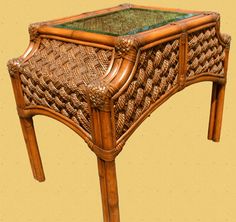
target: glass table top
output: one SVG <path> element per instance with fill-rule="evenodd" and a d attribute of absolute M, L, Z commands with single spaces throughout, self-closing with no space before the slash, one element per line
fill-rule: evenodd
<path fill-rule="evenodd" d="M 198 14 L 191 14 L 179 12 L 171 11 L 153 10 L 149 9 L 133 8 L 130 8 L 121 10 L 84 18 L 61 24 L 52 26 L 54 27 L 68 29 L 79 30 L 104 34 L 115 36 L 128 35 L 134 34 L 156 28 L 167 24 L 171 22 L 177 21 L 197 15 Z"/>

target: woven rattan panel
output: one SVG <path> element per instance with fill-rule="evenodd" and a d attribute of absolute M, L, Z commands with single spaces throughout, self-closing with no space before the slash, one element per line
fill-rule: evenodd
<path fill-rule="evenodd" d="M 220 44 L 216 34 L 216 31 L 215 27 L 210 27 L 212 28 L 208 28 L 189 34 L 188 51 L 188 60 L 187 77 L 189 77 L 208 72 L 211 73 L 222 75 L 224 74 L 224 64 L 225 52 L 224 47 Z"/>
<path fill-rule="evenodd" d="M 84 94 L 84 83 L 88 83 L 104 75 L 108 68 L 112 55 L 112 51 L 103 49 L 55 40 L 49 39 L 42 39 L 39 49 L 35 53 L 32 57 L 21 65 L 20 69 L 23 93 L 26 106 L 35 105 L 39 105 L 50 108 L 73 120 L 77 124 L 81 126 L 85 131 L 90 132 L 90 120 L 88 106 Z"/>
<path fill-rule="evenodd" d="M 118 138 L 126 132 L 140 117 L 144 112 L 149 109 L 152 104 L 159 100 L 175 86 L 177 82 L 179 54 L 179 40 L 173 40 L 173 41 L 161 44 L 152 48 L 146 50 L 141 53 L 138 66 L 134 76 L 128 88 L 119 97 L 116 101 L 114 101 L 115 106 L 116 132 L 116 137 Z"/>

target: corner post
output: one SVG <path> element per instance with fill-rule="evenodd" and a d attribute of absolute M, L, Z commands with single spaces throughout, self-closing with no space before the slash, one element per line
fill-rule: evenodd
<path fill-rule="evenodd" d="M 98 171 L 99 175 L 100 185 L 102 200 L 103 214 L 104 222 L 120 222 L 119 210 L 117 180 L 116 175 L 115 156 L 110 156 L 107 160 L 106 153 L 115 149 L 116 142 L 115 140 L 114 121 L 112 115 L 111 94 L 105 82 L 96 81 L 88 85 L 88 93 L 90 105 L 91 105 L 92 133 L 93 142 L 94 146 L 99 147 L 101 155 L 95 152 L 97 155 Z"/>
<path fill-rule="evenodd" d="M 27 116 L 24 111 L 24 107 L 25 105 L 23 97 L 23 94 L 21 86 L 21 82 L 19 74 L 20 65 L 22 61 L 20 60 L 22 59 L 11 59 L 7 64 L 12 83 L 13 88 L 17 107 L 18 114 L 20 121 L 22 129 L 23 134 L 25 141 L 30 162 L 34 178 L 40 182 L 44 181 L 45 179 L 42 163 L 39 151 L 36 137 L 33 122 L 32 116 Z"/>
<path fill-rule="evenodd" d="M 228 65 L 230 43 L 231 37 L 226 34 L 220 34 L 219 29 L 219 21 L 218 19 L 217 31 L 219 39 L 224 47 L 225 47 L 224 70 L 224 81 L 223 83 L 217 82 L 213 82 L 212 89 L 211 104 L 209 121 L 208 132 L 208 139 L 214 141 L 214 142 L 218 142 L 220 141 L 222 122 L 223 114 L 224 100 L 226 84 Z"/>

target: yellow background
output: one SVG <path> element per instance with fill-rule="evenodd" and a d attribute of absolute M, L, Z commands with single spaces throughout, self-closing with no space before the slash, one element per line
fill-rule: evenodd
<path fill-rule="evenodd" d="M 139 128 L 132 136 L 117 159 L 117 171 L 120 201 L 121 222 L 236 222 L 236 214 L 236 105 L 235 100 L 236 66 L 235 62 L 236 58 L 235 44 L 236 36 L 236 4 L 234 0 L 199 0 L 179 1 L 175 0 L 143 1 L 130 1 L 137 4 L 188 9 L 216 11 L 221 14 L 221 31 L 231 34 L 233 40 L 231 46 L 222 133 L 220 143 L 214 143 L 206 139 L 207 133 L 211 88 L 211 82 L 205 82 L 193 85 L 176 94 L 152 114 Z M 15 107 L 15 102 L 9 76 L 6 67 L 7 59 L 21 55 L 28 45 L 29 39 L 27 28 L 30 23 L 38 21 L 49 20 L 113 6 L 123 3 L 123 1 L 61 0 L 54 1 L 0 0 L 0 26 L 1 30 L 0 53 L 0 222 L 93 222 L 102 221 L 102 215 L 99 184 L 98 180 L 96 158 L 79 136 L 71 130 L 55 120 L 41 116 L 35 117 L 36 131 L 47 180 L 43 183 L 39 183 L 33 179 L 23 138 Z"/>

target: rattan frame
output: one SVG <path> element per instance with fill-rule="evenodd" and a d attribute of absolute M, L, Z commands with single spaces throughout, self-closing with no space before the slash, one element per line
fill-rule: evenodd
<path fill-rule="evenodd" d="M 41 181 L 45 180 L 42 164 L 37 144 L 32 117 L 35 115 L 45 115 L 53 118 L 65 124 L 83 138 L 90 148 L 97 156 L 104 217 L 104 222 L 119 222 L 118 192 L 115 165 L 115 159 L 123 147 L 126 141 L 140 124 L 159 106 L 174 94 L 179 91 L 192 84 L 203 81 L 213 81 L 209 127 L 208 134 L 208 140 L 219 141 L 220 136 L 227 71 L 230 42 L 230 36 L 220 34 L 220 17 L 218 13 L 212 12 L 198 12 L 199 15 L 176 22 L 170 23 L 164 26 L 130 36 L 124 36 L 118 37 L 81 31 L 69 30 L 52 27 L 51 25 L 62 23 L 85 17 L 123 9 L 133 7 L 163 10 L 165 8 L 149 7 L 125 4 L 111 8 L 46 22 L 32 24 L 29 28 L 30 36 L 30 43 L 28 48 L 21 57 L 9 61 L 8 66 L 11 77 L 18 113 L 27 147 L 33 173 L 36 180 Z M 114 52 L 110 67 L 107 73 L 88 86 L 88 104 L 90 105 L 91 127 L 91 135 L 84 130 L 69 119 L 51 109 L 41 106 L 26 107 L 23 97 L 19 68 L 22 64 L 34 55 L 38 48 L 42 38 L 56 39 L 67 42 L 71 42 L 106 49 L 112 49 Z M 129 129 L 118 138 L 116 136 L 116 127 L 114 106 L 117 100 L 127 88 L 130 84 L 139 63 L 140 54 L 145 50 L 173 40 L 178 38 L 179 44 L 179 65 L 177 83 L 173 88 L 160 99 L 152 104 L 131 126 Z M 225 51 L 223 75 L 207 72 L 194 76 L 190 78 L 186 78 L 188 57 L 188 37 L 191 33 L 209 27 L 214 27 L 219 42 L 223 47 Z M 165 9 L 188 13 L 192 13 L 197 11 L 191 11 L 175 9 Z"/>

